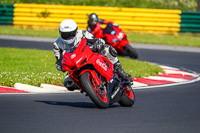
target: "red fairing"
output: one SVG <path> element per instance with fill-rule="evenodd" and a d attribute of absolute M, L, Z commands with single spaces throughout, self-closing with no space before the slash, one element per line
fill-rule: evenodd
<path fill-rule="evenodd" d="M 113 75 L 113 64 L 105 57 L 96 53 L 93 54 L 95 55 L 93 55 L 88 63 L 93 64 L 93 65 L 98 72 L 107 79 L 108 82 L 112 77 Z M 108 66 L 107 66 L 105 62 L 109 63 L 108 64 Z"/>
<path fill-rule="evenodd" d="M 113 28 L 115 32 L 115 33 L 114 35 L 108 34 L 104 34 L 104 38 L 106 38 L 108 44 L 112 46 L 117 50 L 121 51 L 122 52 L 124 48 L 124 46 L 128 44 L 129 45 L 131 44 L 127 41 L 127 37 L 126 35 L 120 28 L 113 26 Z M 114 39 L 116 39 L 119 41 L 115 42 L 111 41 Z"/>
<path fill-rule="evenodd" d="M 108 59 L 103 56 L 93 52 L 88 45 L 86 45 L 87 42 L 85 38 L 83 38 L 78 46 L 74 52 L 70 53 L 64 53 L 62 63 L 63 64 L 62 67 L 64 71 L 69 71 L 72 79 L 75 82 L 80 86 L 79 79 L 77 79 L 77 76 L 79 76 L 83 73 L 87 71 L 89 71 L 93 77 L 97 85 L 100 84 L 100 81 L 97 76 L 96 71 L 97 71 L 109 81 L 112 78 L 113 74 L 113 65 Z M 94 69 L 95 70 L 90 70 L 91 67 L 86 67 L 92 65 Z"/>
<path fill-rule="evenodd" d="M 68 58 L 63 58 L 62 63 L 64 64 L 62 65 L 63 70 L 65 70 L 65 71 L 71 71 L 72 68 L 76 65 L 71 61 L 71 59 L 69 59 L 66 55 L 63 55 Z M 65 53 L 66 54 L 66 53 Z"/>

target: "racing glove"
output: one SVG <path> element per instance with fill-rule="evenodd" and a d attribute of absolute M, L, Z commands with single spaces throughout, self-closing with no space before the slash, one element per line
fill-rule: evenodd
<path fill-rule="evenodd" d="M 56 64 L 56 67 L 58 71 L 66 72 L 62 69 L 62 66 L 58 64 Z"/>
<path fill-rule="evenodd" d="M 58 71 L 62 71 L 62 66 L 58 64 L 56 64 L 56 68 Z"/>
<path fill-rule="evenodd" d="M 99 39 L 96 39 L 94 44 L 93 45 L 93 50 L 98 51 L 99 51 L 103 49 L 104 49 L 105 41 L 103 39 L 97 38 Z"/>

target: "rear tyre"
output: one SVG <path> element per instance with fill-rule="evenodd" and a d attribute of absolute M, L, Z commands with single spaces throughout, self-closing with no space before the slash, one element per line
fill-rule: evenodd
<path fill-rule="evenodd" d="M 97 87 L 97 86 L 92 76 L 89 72 L 85 72 L 85 73 L 81 75 L 81 81 L 83 88 L 86 92 L 90 98 L 95 104 L 97 107 L 102 108 L 107 108 L 109 106 L 110 100 L 110 99 L 108 95 L 106 87 L 104 90 L 103 90 Z"/>
<path fill-rule="evenodd" d="M 124 90 L 124 92 L 121 99 L 118 103 L 122 106 L 127 107 L 131 107 L 135 102 L 135 95 L 133 90 L 132 89 L 130 90 Z"/>
<path fill-rule="evenodd" d="M 132 58 L 137 59 L 138 58 L 138 54 L 136 50 L 130 45 L 127 44 L 124 48 L 124 53 L 128 56 Z"/>

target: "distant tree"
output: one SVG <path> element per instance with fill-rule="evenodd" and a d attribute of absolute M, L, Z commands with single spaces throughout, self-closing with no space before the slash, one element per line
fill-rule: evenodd
<path fill-rule="evenodd" d="M 197 11 L 200 11 L 200 0 L 197 0 Z"/>

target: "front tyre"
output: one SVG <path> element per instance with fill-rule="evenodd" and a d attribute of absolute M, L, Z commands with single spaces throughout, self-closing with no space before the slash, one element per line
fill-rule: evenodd
<path fill-rule="evenodd" d="M 118 102 L 121 106 L 127 107 L 131 107 L 135 102 L 135 94 L 133 90 L 132 89 L 130 90 L 124 90 L 121 100 Z"/>
<path fill-rule="evenodd" d="M 95 104 L 97 107 L 102 108 L 107 108 L 109 106 L 110 100 L 110 99 L 107 92 L 106 88 L 103 90 L 97 87 L 97 86 L 91 74 L 92 73 L 86 72 L 85 73 L 81 75 L 81 83 L 83 87 L 83 88 L 86 92 L 90 98 Z"/>

